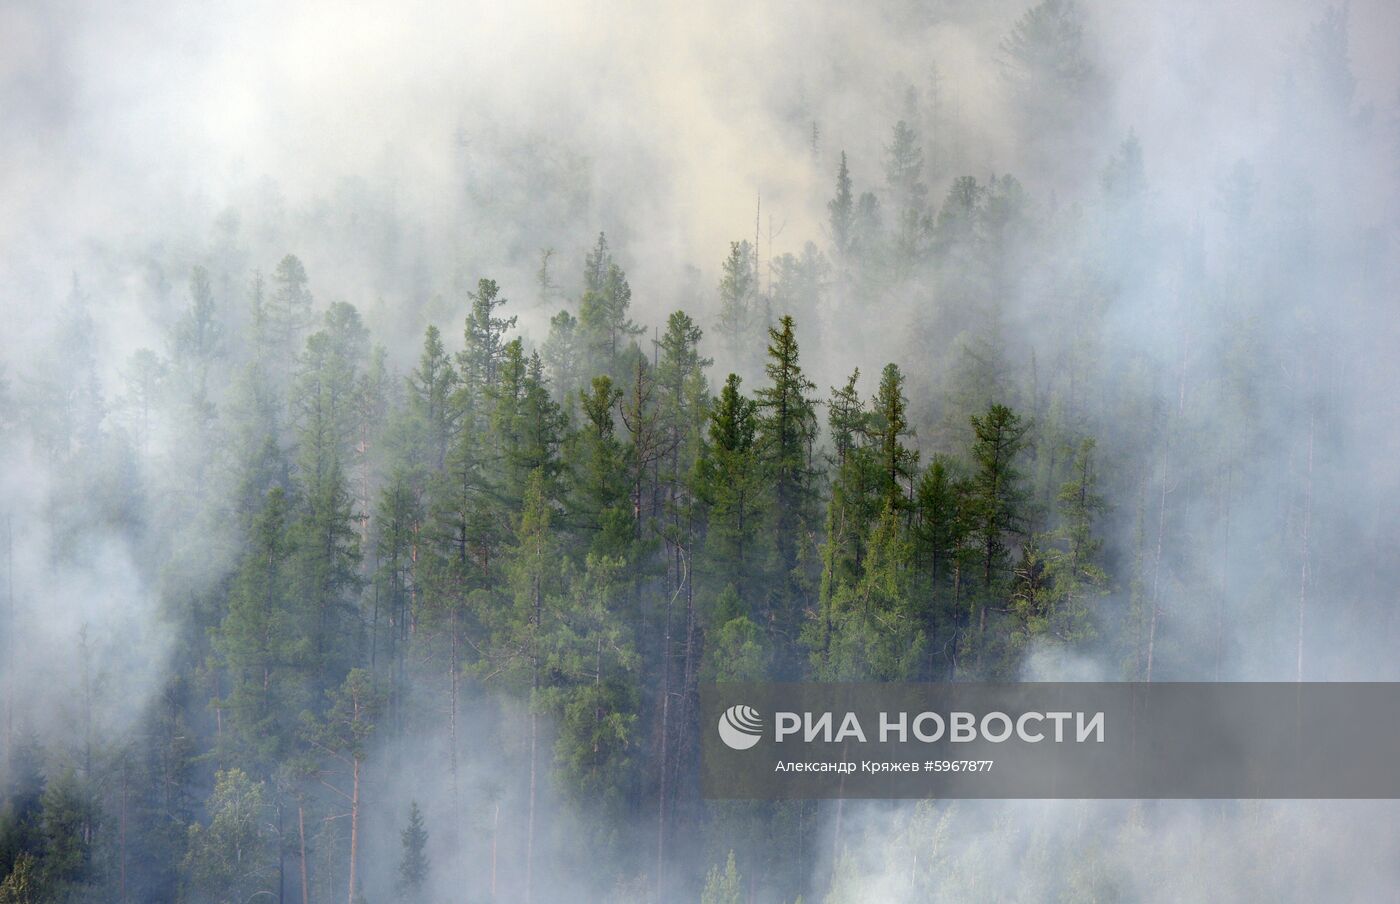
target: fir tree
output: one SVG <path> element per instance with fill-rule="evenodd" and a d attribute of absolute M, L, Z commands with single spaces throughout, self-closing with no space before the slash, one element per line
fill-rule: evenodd
<path fill-rule="evenodd" d="M 836 188 L 834 197 L 828 202 L 829 226 L 834 248 L 839 259 L 850 251 L 855 218 L 855 204 L 851 179 L 848 168 L 846 151 L 842 150 L 836 178 Z"/>
<path fill-rule="evenodd" d="M 484 278 L 479 280 L 476 291 L 468 294 L 470 305 L 464 328 L 465 347 L 458 355 L 458 370 L 467 390 L 476 398 L 481 398 L 496 388 L 507 352 L 504 335 L 516 325 L 516 317 L 499 317 L 495 312 L 509 301 L 500 296 L 499 285 L 493 280 Z"/>
<path fill-rule="evenodd" d="M 731 243 L 729 256 L 723 261 L 719 286 L 719 310 L 717 328 L 731 361 L 737 364 L 744 362 L 746 341 L 755 322 L 758 287 L 754 263 L 754 247 L 746 240 Z"/>
<path fill-rule="evenodd" d="M 439 470 L 443 467 L 462 413 L 459 407 L 453 404 L 453 396 L 460 380 L 450 357 L 444 348 L 438 327 L 430 325 L 426 331 L 418 366 L 408 378 L 408 402 L 414 440 L 414 458 L 421 468 Z"/>
<path fill-rule="evenodd" d="M 631 302 L 631 290 L 624 273 L 618 265 L 610 262 L 599 288 L 587 290 L 581 302 L 578 324 L 588 359 L 595 369 L 616 376 L 621 376 L 618 369 L 621 356 L 631 338 L 641 333 L 644 329 L 636 325 L 628 315 Z"/>
<path fill-rule="evenodd" d="M 402 851 L 398 866 L 398 887 L 405 900 L 411 902 L 423 899 L 429 875 L 430 863 L 426 853 L 428 837 L 421 811 L 415 800 L 410 805 L 407 825 L 400 834 Z"/>
<path fill-rule="evenodd" d="M 734 852 L 730 850 L 723 872 L 716 866 L 710 868 L 701 897 L 701 904 L 741 904 L 743 897 L 739 873 L 736 868 Z"/>
<path fill-rule="evenodd" d="M 813 527 L 813 505 L 816 500 L 813 449 L 817 428 L 815 406 L 808 394 L 816 387 L 802 372 L 792 317 L 783 315 L 778 326 L 769 330 L 768 360 L 764 368 L 771 384 L 756 391 L 756 444 L 761 468 L 771 487 L 769 522 L 776 545 L 776 570 L 779 580 L 777 607 L 783 610 L 779 621 L 787 622 L 792 616 L 799 590 L 795 573 L 803 535 Z"/>
<path fill-rule="evenodd" d="M 976 467 L 970 481 L 967 504 L 969 515 L 969 539 L 976 549 L 976 572 L 980 592 L 975 601 L 976 637 L 984 646 L 978 648 L 979 660 L 983 654 L 986 641 L 989 610 L 1000 605 L 1005 592 L 1011 544 L 1024 533 L 1026 500 L 1017 463 L 1028 427 L 1005 405 L 993 404 L 982 417 L 972 416 L 971 422 L 976 438 L 971 454 Z"/>

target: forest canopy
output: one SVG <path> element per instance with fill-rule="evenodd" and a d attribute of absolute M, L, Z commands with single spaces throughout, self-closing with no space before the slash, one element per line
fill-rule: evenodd
<path fill-rule="evenodd" d="M 0 115 L 18 126 L 0 161 L 0 506 L 4 583 L 0 585 L 0 903 L 131 902 L 747 901 L 1373 899 L 1395 885 L 1391 806 L 1362 810 L 1224 806 L 706 801 L 699 789 L 699 685 L 716 681 L 938 682 L 1394 680 L 1400 487 L 1397 377 L 1397 20 L 1388 5 L 1210 4 L 1136 13 L 1076 0 L 709 8 L 682 15 L 606 7 L 589 17 L 555 4 L 467 14 L 368 7 L 329 24 L 314 4 L 195 16 L 151 0 L 170 35 L 118 11 L 87 11 L 70 24 L 38 9 L 0 14 L 32 48 L 0 71 Z"/>

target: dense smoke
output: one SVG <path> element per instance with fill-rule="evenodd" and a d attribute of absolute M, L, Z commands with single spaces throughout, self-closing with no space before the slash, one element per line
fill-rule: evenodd
<path fill-rule="evenodd" d="M 834 902 L 925 900 L 1378 900 L 1397 885 L 1396 809 L 1387 802 L 939 802 L 752 805 L 698 800 L 687 695 L 660 682 L 739 675 L 756 648 L 775 679 L 1395 680 L 1400 537 L 1400 271 L 1400 7 L 1388 1 L 1131 4 L 1063 0 L 707 3 L 666 9 L 625 3 L 17 3 L 0 4 L 0 246 L 0 676 L 4 685 L 0 878 L 31 862 L 35 892 L 0 885 L 0 901 L 231 900 L 235 890 L 303 900 L 298 860 L 309 849 L 312 900 L 397 901 L 409 803 L 421 807 L 431 868 L 422 901 L 548 900 Z M 708 406 L 733 370 L 750 396 L 766 387 L 768 328 L 790 313 L 821 426 L 811 446 L 813 517 L 795 515 L 792 559 L 749 598 L 707 555 L 642 517 L 643 479 L 658 513 L 664 452 L 636 468 L 634 546 L 588 538 L 573 495 L 602 453 L 585 450 L 590 358 L 551 358 L 561 309 L 579 317 L 600 232 L 629 286 L 634 356 L 611 355 L 616 386 L 657 362 L 669 314 L 683 308 L 704 332 Z M 457 609 L 432 608 L 459 573 L 423 564 L 450 455 L 431 463 L 411 389 L 430 324 L 455 355 L 481 279 L 496 280 L 524 359 L 537 350 L 562 422 L 554 516 L 561 599 L 611 599 L 627 628 L 580 604 L 632 680 L 617 713 L 627 752 L 570 784 L 564 748 L 581 705 L 550 697 L 494 658 L 513 622 L 456 623 L 520 595 L 517 578 L 534 484 L 522 480 L 507 504 Z M 1025 420 L 1023 513 L 1008 524 L 1004 605 L 981 602 L 1006 637 L 957 659 L 968 626 L 951 617 L 896 669 L 864 649 L 860 673 L 831 666 L 808 633 L 831 602 L 842 470 L 828 401 L 858 367 L 858 403 L 875 397 L 886 362 L 899 365 L 915 467 L 892 481 L 911 500 L 932 462 L 972 478 L 973 416 L 1006 404 Z M 315 499 L 308 475 L 325 459 L 345 468 L 345 530 L 358 552 L 344 586 L 355 649 L 315 660 L 336 680 L 290 691 L 277 732 L 308 738 L 353 664 L 399 691 L 362 745 L 366 781 L 354 855 L 339 800 L 354 745 L 251 751 L 233 721 L 231 604 L 250 583 L 271 490 L 288 489 L 289 520 Z M 1081 548 L 1059 494 L 1091 451 L 1101 499 L 1075 580 L 1083 617 L 1041 614 L 1058 581 L 1053 548 Z M 277 872 L 218 883 L 219 805 L 242 794 Z M 387 501 L 400 476 L 414 497 L 412 565 L 386 567 Z M 682 653 L 663 618 L 690 598 L 700 625 Z M 626 396 L 602 406 L 620 442 L 636 430 Z M 321 412 L 338 376 L 371 406 Z M 253 302 L 308 304 L 304 321 L 279 323 Z M 767 632 L 749 647 L 725 632 L 745 612 Z M 734 320 L 730 261 L 752 279 Z M 630 576 L 604 591 L 608 555 Z M 846 164 L 852 186 L 843 215 L 837 173 Z M 344 348 L 306 344 L 323 326 Z M 769 612 L 786 592 L 793 624 Z"/>

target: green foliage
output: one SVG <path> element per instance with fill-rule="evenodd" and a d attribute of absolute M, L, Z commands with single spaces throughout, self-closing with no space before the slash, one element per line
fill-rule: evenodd
<path fill-rule="evenodd" d="M 402 851 L 398 866 L 398 888 L 405 901 L 411 902 L 422 899 L 429 878 L 430 862 L 426 854 L 428 835 L 418 803 L 414 801 L 410 804 L 408 822 L 400 835 Z"/>
<path fill-rule="evenodd" d="M 592 369 L 620 377 L 621 356 L 631 338 L 642 333 L 644 329 L 636 324 L 628 317 L 631 301 L 631 290 L 623 271 L 617 264 L 609 262 L 597 289 L 587 289 L 580 304 L 578 324 L 586 360 L 591 363 Z"/>
<path fill-rule="evenodd" d="M 722 872 L 718 866 L 712 866 L 708 874 L 700 899 L 701 904 L 740 904 L 744 899 L 740 877 L 736 867 L 734 852 L 730 850 L 725 866 Z"/>
<path fill-rule="evenodd" d="M 443 345 L 439 329 L 430 325 L 426 331 L 418 367 L 408 378 L 408 413 L 412 438 L 410 455 L 415 465 L 424 469 L 442 470 L 462 413 L 453 398 L 459 384 L 459 377 Z"/>
<path fill-rule="evenodd" d="M 142 437 L 172 404 L 198 403 L 202 431 L 228 431 L 228 490 L 211 482 L 200 518 L 229 521 L 225 570 L 200 584 L 183 574 L 164 591 L 194 677 L 168 687 L 168 704 L 142 725 L 149 757 L 119 752 L 121 792 L 145 797 L 121 817 L 140 844 L 129 856 L 169 863 L 132 873 L 133 891 L 210 902 L 258 895 L 305 852 L 312 900 L 346 899 L 352 827 L 386 818 L 359 790 L 370 755 L 396 767 L 413 732 L 447 715 L 453 795 L 470 741 L 455 733 L 467 724 L 520 762 L 501 777 L 503 800 L 532 781 L 539 801 L 561 800 L 595 816 L 596 830 L 566 845 L 638 877 L 650 871 L 623 828 L 640 814 L 657 813 L 663 849 L 703 824 L 689 779 L 699 750 L 695 713 L 700 682 L 793 679 L 898 681 L 1008 675 L 1035 644 L 1077 646 L 1107 630 L 1108 554 L 1099 536 L 1107 506 L 1085 417 L 1032 379 L 1034 430 L 1002 400 L 1019 399 L 1012 350 L 1000 334 L 998 275 L 1029 229 L 1025 193 L 1011 177 L 955 180 L 933 228 L 923 179 L 923 148 L 910 113 L 888 146 L 883 197 L 895 220 L 888 231 L 873 193 L 856 197 L 844 156 L 830 210 L 839 290 L 829 293 L 830 267 L 813 243 L 771 259 L 772 295 L 761 294 L 753 246 L 736 241 L 721 273 L 718 340 L 738 369 L 763 370 L 750 397 L 735 373 L 712 396 L 705 332 L 690 313 L 673 311 L 652 347 L 638 345 L 628 281 L 602 235 L 586 257 L 578 310 L 557 313 L 539 353 L 517 332 L 497 282 L 482 278 L 469 295 L 460 352 L 429 326 L 412 369 L 400 377 L 350 304 L 327 304 L 314 330 L 306 271 L 289 255 L 267 288 L 254 281 L 251 337 L 225 332 L 209 274 L 196 269 L 168 365 L 152 352 L 132 358 L 124 403 Z M 890 362 L 870 394 L 855 372 L 830 394 L 824 419 L 800 357 L 795 311 L 820 322 L 836 300 L 877 299 L 914 267 L 930 267 L 951 305 L 968 304 L 933 392 Z M 112 778 L 35 770 L 20 775 L 0 815 L 0 853 L 10 899 L 112 888 Z M 726 809 L 696 840 L 740 832 L 753 846 L 757 876 L 808 849 L 813 822 L 799 808 Z M 427 832 L 416 804 L 401 835 L 400 899 L 422 898 L 428 881 Z M 706 901 L 743 897 L 733 857 L 705 882 Z M 224 413 L 214 376 L 234 365 L 243 372 Z M 561 842 L 537 819 L 532 837 L 540 851 Z M 209 373 L 208 391 L 171 393 Z M 758 343 L 770 303 L 783 312 Z M 1036 506 L 1023 484 L 1032 460 Z M 783 895 L 779 879 L 765 881 L 765 895 Z M 499 692 L 514 706 L 483 706 Z"/>
<path fill-rule="evenodd" d="M 42 795 L 40 826 L 43 854 L 42 875 L 44 884 L 55 890 L 83 885 L 93 877 L 94 844 L 100 812 L 87 781 L 80 779 L 73 768 L 67 767 L 49 779 Z"/>
<path fill-rule="evenodd" d="M 745 345 L 755 324 L 757 297 L 759 291 L 754 248 L 747 240 L 731 242 L 729 256 L 722 262 L 719 297 L 718 330 L 731 361 L 736 364 L 747 361 Z"/>
<path fill-rule="evenodd" d="M 756 404 L 740 392 L 741 380 L 737 375 L 730 374 L 711 412 L 707 443 L 697 466 L 699 493 L 707 507 L 706 559 L 716 579 L 733 588 L 738 597 L 751 605 L 758 591 L 757 550 L 762 523 L 763 482 L 758 470 L 756 441 L 757 429 Z"/>
<path fill-rule="evenodd" d="M 376 722 L 384 702 L 383 691 L 369 671 L 362 668 L 354 668 L 348 673 L 340 686 L 327 692 L 328 705 L 323 716 L 318 718 L 303 714 L 303 731 L 309 743 L 319 751 L 349 766 L 365 759 L 368 743 L 376 727 Z"/>
<path fill-rule="evenodd" d="M 241 769 L 231 769 L 217 773 L 213 794 L 208 802 L 209 824 L 193 823 L 188 830 L 187 853 L 181 867 L 185 898 L 200 904 L 240 904 L 262 894 L 272 894 L 277 872 L 264 783 L 252 781 Z"/>
<path fill-rule="evenodd" d="M 793 318 L 784 314 L 777 327 L 769 328 L 768 360 L 764 368 L 770 384 L 756 391 L 755 402 L 757 413 L 755 443 L 761 469 L 769 487 L 767 523 L 774 539 L 775 562 L 772 569 L 778 580 L 766 607 L 776 630 L 793 637 L 797 631 L 796 616 L 803 595 L 803 583 L 796 574 L 803 537 L 816 523 L 817 492 L 814 447 L 818 426 L 815 405 L 809 394 L 816 387 L 802 372 Z"/>
<path fill-rule="evenodd" d="M 838 255 L 845 255 L 850 249 L 853 236 L 855 209 L 854 199 L 846 152 L 842 150 L 836 180 L 835 196 L 828 202 L 829 224 L 833 245 Z"/>
<path fill-rule="evenodd" d="M 227 709 L 230 719 L 230 740 L 237 748 L 237 758 L 251 769 L 264 773 L 288 752 L 295 729 L 295 715 L 307 699 L 298 666 L 309 654 L 310 640 L 292 592 L 296 547 L 290 528 L 288 499 L 281 488 L 273 488 L 253 524 L 248 549 L 233 584 L 225 617 L 213 644 L 227 673 L 229 692 L 217 705 Z"/>
<path fill-rule="evenodd" d="M 470 305 L 464 328 L 465 346 L 458 356 L 458 370 L 468 390 L 479 395 L 491 391 L 497 385 L 502 365 L 507 355 L 505 335 L 516 324 L 516 317 L 500 317 L 495 313 L 508 301 L 499 295 L 499 285 L 494 280 L 482 278 L 478 283 L 476 291 L 468 294 Z"/>
<path fill-rule="evenodd" d="M 0 904 L 41 904 L 47 899 L 40 873 L 40 863 L 36 857 L 28 853 L 21 853 L 14 861 L 3 881 L 0 881 Z"/>

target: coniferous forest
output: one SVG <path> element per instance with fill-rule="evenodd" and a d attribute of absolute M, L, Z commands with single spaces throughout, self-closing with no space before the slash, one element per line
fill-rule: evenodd
<path fill-rule="evenodd" d="M 1400 204 L 1400 25 L 1388 3 L 1134 6 L 1068 0 L 710 7 L 675 17 L 645 8 L 402 9 L 201 11 L 153 0 L 135 11 L 26 8 L 0 14 L 0 111 L 14 128 L 0 150 L 0 680 L 0 904 L 513 902 L 1262 901 L 1386 900 L 1400 883 L 1400 812 L 1391 802 L 705 801 L 699 787 L 698 687 L 710 681 L 1395 680 L 1400 569 Z"/>

